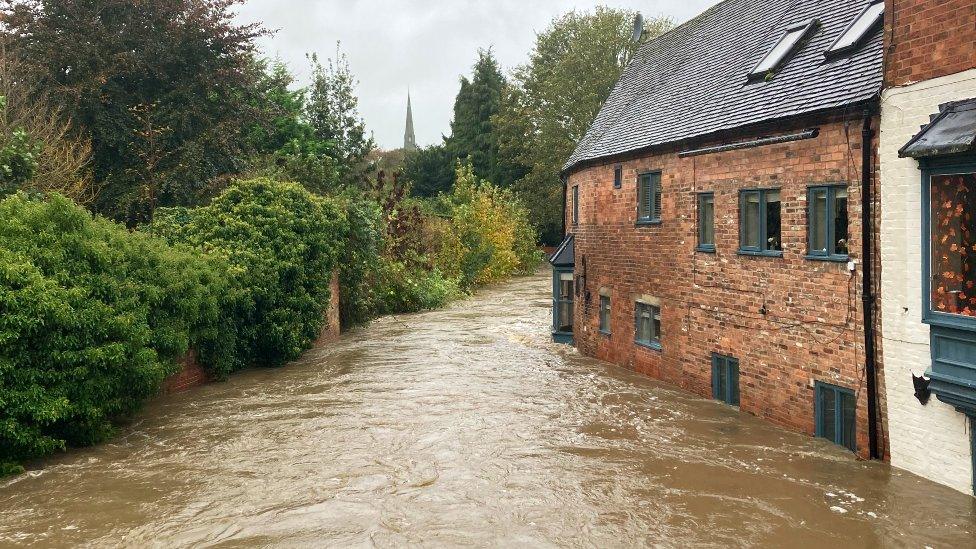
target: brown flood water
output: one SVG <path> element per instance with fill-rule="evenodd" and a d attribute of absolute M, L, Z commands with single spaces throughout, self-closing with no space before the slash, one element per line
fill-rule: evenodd
<path fill-rule="evenodd" d="M 153 402 L 114 442 L 37 463 L 27 475 L 0 481 L 0 546 L 298 546 L 302 547 L 485 546 L 682 547 L 686 546 L 877 547 L 976 547 L 976 500 L 876 462 L 860 462 L 828 443 L 784 431 L 717 403 L 686 395 L 657 382 L 590 359 L 549 342 L 549 277 L 536 275 L 492 288 L 446 310 L 383 320 L 312 352 L 299 362 L 277 371 L 249 371 L 228 381 Z"/>

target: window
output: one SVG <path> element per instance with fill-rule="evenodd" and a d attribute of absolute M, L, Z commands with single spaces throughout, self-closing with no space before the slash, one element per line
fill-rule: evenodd
<path fill-rule="evenodd" d="M 732 406 L 738 406 L 740 402 L 739 377 L 739 363 L 737 359 L 733 357 L 712 353 L 712 378 L 713 396 L 716 400 L 720 400 Z"/>
<path fill-rule="evenodd" d="M 600 295 L 599 322 L 599 332 L 606 334 L 611 334 L 611 298 L 607 295 Z"/>
<path fill-rule="evenodd" d="M 817 382 L 815 392 L 816 435 L 856 452 L 855 425 L 855 397 L 853 391 L 825 383 Z"/>
<path fill-rule="evenodd" d="M 884 0 L 873 0 L 850 24 L 824 54 L 828 58 L 842 55 L 855 50 L 872 29 L 880 23 L 884 12 Z"/>
<path fill-rule="evenodd" d="M 636 343 L 656 349 L 661 350 L 660 338 L 661 328 L 661 320 L 660 307 L 655 305 L 637 301 L 635 308 L 635 339 Z"/>
<path fill-rule="evenodd" d="M 614 189 L 620 189 L 622 186 L 623 171 L 622 166 L 618 165 L 614 167 Z"/>
<path fill-rule="evenodd" d="M 931 175 L 929 189 L 929 278 L 930 307 L 932 312 L 967 317 L 976 317 L 976 221 L 971 213 L 976 211 L 976 173 Z"/>
<path fill-rule="evenodd" d="M 573 225 L 578 225 L 579 219 L 579 187 L 574 185 L 573 190 L 573 194 L 572 198 L 573 206 L 572 219 Z"/>
<path fill-rule="evenodd" d="M 698 244 L 697 249 L 700 251 L 711 252 L 715 251 L 714 199 L 714 194 L 710 192 L 698 194 Z"/>
<path fill-rule="evenodd" d="M 745 190 L 740 193 L 740 253 L 777 256 L 782 256 L 781 227 L 781 204 L 780 191 L 776 189 Z"/>
<path fill-rule="evenodd" d="M 638 179 L 638 223 L 655 223 L 660 222 L 661 214 L 661 189 L 660 184 L 661 176 L 660 172 L 649 173 L 641 174 Z"/>
<path fill-rule="evenodd" d="M 845 186 L 820 186 L 810 188 L 808 192 L 808 258 L 848 261 L 848 192 Z"/>
<path fill-rule="evenodd" d="M 556 322 L 555 328 L 557 332 L 573 332 L 574 303 L 574 286 L 573 273 L 560 273 L 558 278 L 557 299 L 556 305 L 557 313 L 555 316 Z"/>
<path fill-rule="evenodd" d="M 766 75 L 779 69 L 784 63 L 789 55 L 793 53 L 802 39 L 815 28 L 817 20 L 810 21 L 794 25 L 788 28 L 780 39 L 773 47 L 752 70 L 749 74 L 749 79 L 756 79 L 765 77 Z"/>

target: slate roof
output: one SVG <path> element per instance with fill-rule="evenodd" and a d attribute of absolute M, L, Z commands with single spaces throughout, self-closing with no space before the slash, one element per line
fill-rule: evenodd
<path fill-rule="evenodd" d="M 560 267 L 573 266 L 575 263 L 575 252 L 574 235 L 570 234 L 565 237 L 563 241 L 554 253 L 550 259 L 550 264 L 556 267 Z"/>
<path fill-rule="evenodd" d="M 940 112 L 930 117 L 930 123 L 923 126 L 920 132 L 913 137 L 899 152 L 899 157 L 910 157 L 917 158 L 955 154 L 968 152 L 976 150 L 976 98 L 940 105 Z"/>
<path fill-rule="evenodd" d="M 850 54 L 827 60 L 824 53 L 871 0 L 725 0 L 688 22 L 643 45 L 623 73 L 591 127 L 563 168 L 567 172 L 588 161 L 737 128 L 742 126 L 861 103 L 878 95 L 882 85 L 882 31 L 879 26 L 871 31 L 862 45 Z M 748 74 L 783 35 L 788 26 L 817 18 L 820 28 L 770 80 L 747 83 Z"/>

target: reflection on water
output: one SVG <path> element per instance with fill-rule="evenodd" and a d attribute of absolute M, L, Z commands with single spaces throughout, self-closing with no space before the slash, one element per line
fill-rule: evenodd
<path fill-rule="evenodd" d="M 720 404 L 682 394 L 649 379 L 579 356 L 573 349 L 549 343 L 550 278 L 538 275 L 493 288 L 448 310 L 384 319 L 315 351 L 286 369 L 249 371 L 233 379 L 155 402 L 114 442 L 38 463 L 30 473 L 0 482 L 0 544 L 72 545 L 371 546 L 433 545 L 550 546 L 855 546 L 959 547 L 976 545 L 976 502 L 971 498 L 875 462 L 857 462 L 842 448 L 775 428 Z"/>

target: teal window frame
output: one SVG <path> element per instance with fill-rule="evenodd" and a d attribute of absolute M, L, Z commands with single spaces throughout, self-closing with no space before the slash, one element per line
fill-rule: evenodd
<path fill-rule="evenodd" d="M 734 357 L 717 353 L 712 353 L 712 386 L 713 398 L 732 406 L 740 406 L 740 368 L 738 359 Z"/>
<path fill-rule="evenodd" d="M 637 301 L 635 304 L 635 344 L 656 350 L 662 350 L 661 341 L 661 331 L 660 326 L 662 318 L 660 307 L 645 302 Z M 646 309 L 649 313 L 650 331 L 650 339 L 641 339 L 641 323 L 642 311 Z M 655 327 L 655 320 L 658 320 L 658 327 Z"/>
<path fill-rule="evenodd" d="M 698 192 L 696 201 L 697 207 L 698 241 L 696 250 L 701 252 L 712 253 L 716 252 L 715 233 L 715 197 L 714 192 Z M 706 199 L 711 199 L 712 216 L 711 220 L 712 238 L 712 242 L 705 242 L 705 238 L 706 226 L 702 216 L 703 205 Z"/>
<path fill-rule="evenodd" d="M 841 189 L 848 190 L 848 184 L 830 184 L 826 185 L 817 185 L 808 187 L 807 196 L 807 252 L 806 259 L 825 261 L 848 262 L 849 253 L 836 253 L 837 236 L 836 231 L 836 219 L 833 214 L 835 210 L 837 197 L 837 191 Z M 813 243 L 816 222 L 825 223 L 825 241 L 830 245 L 836 246 L 832 252 L 830 249 L 816 250 Z M 814 213 L 814 194 L 821 191 L 826 192 L 826 207 L 822 219 L 817 219 Z M 850 229 L 849 222 L 850 218 L 848 214 L 847 242 L 849 251 Z"/>
<path fill-rule="evenodd" d="M 662 171 L 652 171 L 639 174 L 637 180 L 637 225 L 653 225 L 661 223 L 661 202 L 662 198 L 661 177 Z"/>
<path fill-rule="evenodd" d="M 782 211 L 783 197 L 781 188 L 755 188 L 753 189 L 742 189 L 739 193 L 739 248 L 738 253 L 742 255 L 748 255 L 774 257 L 783 257 Z M 759 246 L 753 246 L 746 243 L 747 236 L 744 230 L 747 197 L 751 195 L 758 195 L 759 210 L 757 222 L 759 226 Z M 779 242 L 779 249 L 773 249 L 769 247 L 769 232 L 767 195 L 777 191 L 780 195 Z"/>
<path fill-rule="evenodd" d="M 855 392 L 850 389 L 818 381 L 815 384 L 815 426 L 816 436 L 828 440 L 853 452 L 857 452 L 857 426 L 856 415 L 857 405 Z M 825 402 L 829 394 L 833 400 L 833 408 L 832 413 L 825 409 Z M 849 418 L 850 424 L 850 439 L 845 441 L 845 423 Z M 844 400 L 849 398 L 851 403 L 850 416 L 846 415 L 848 411 L 843 405 Z M 829 412 L 833 417 L 827 417 Z"/>
<path fill-rule="evenodd" d="M 599 333 L 606 335 L 611 335 L 612 322 L 611 315 L 611 308 L 612 304 L 610 295 L 600 295 L 599 318 Z"/>

